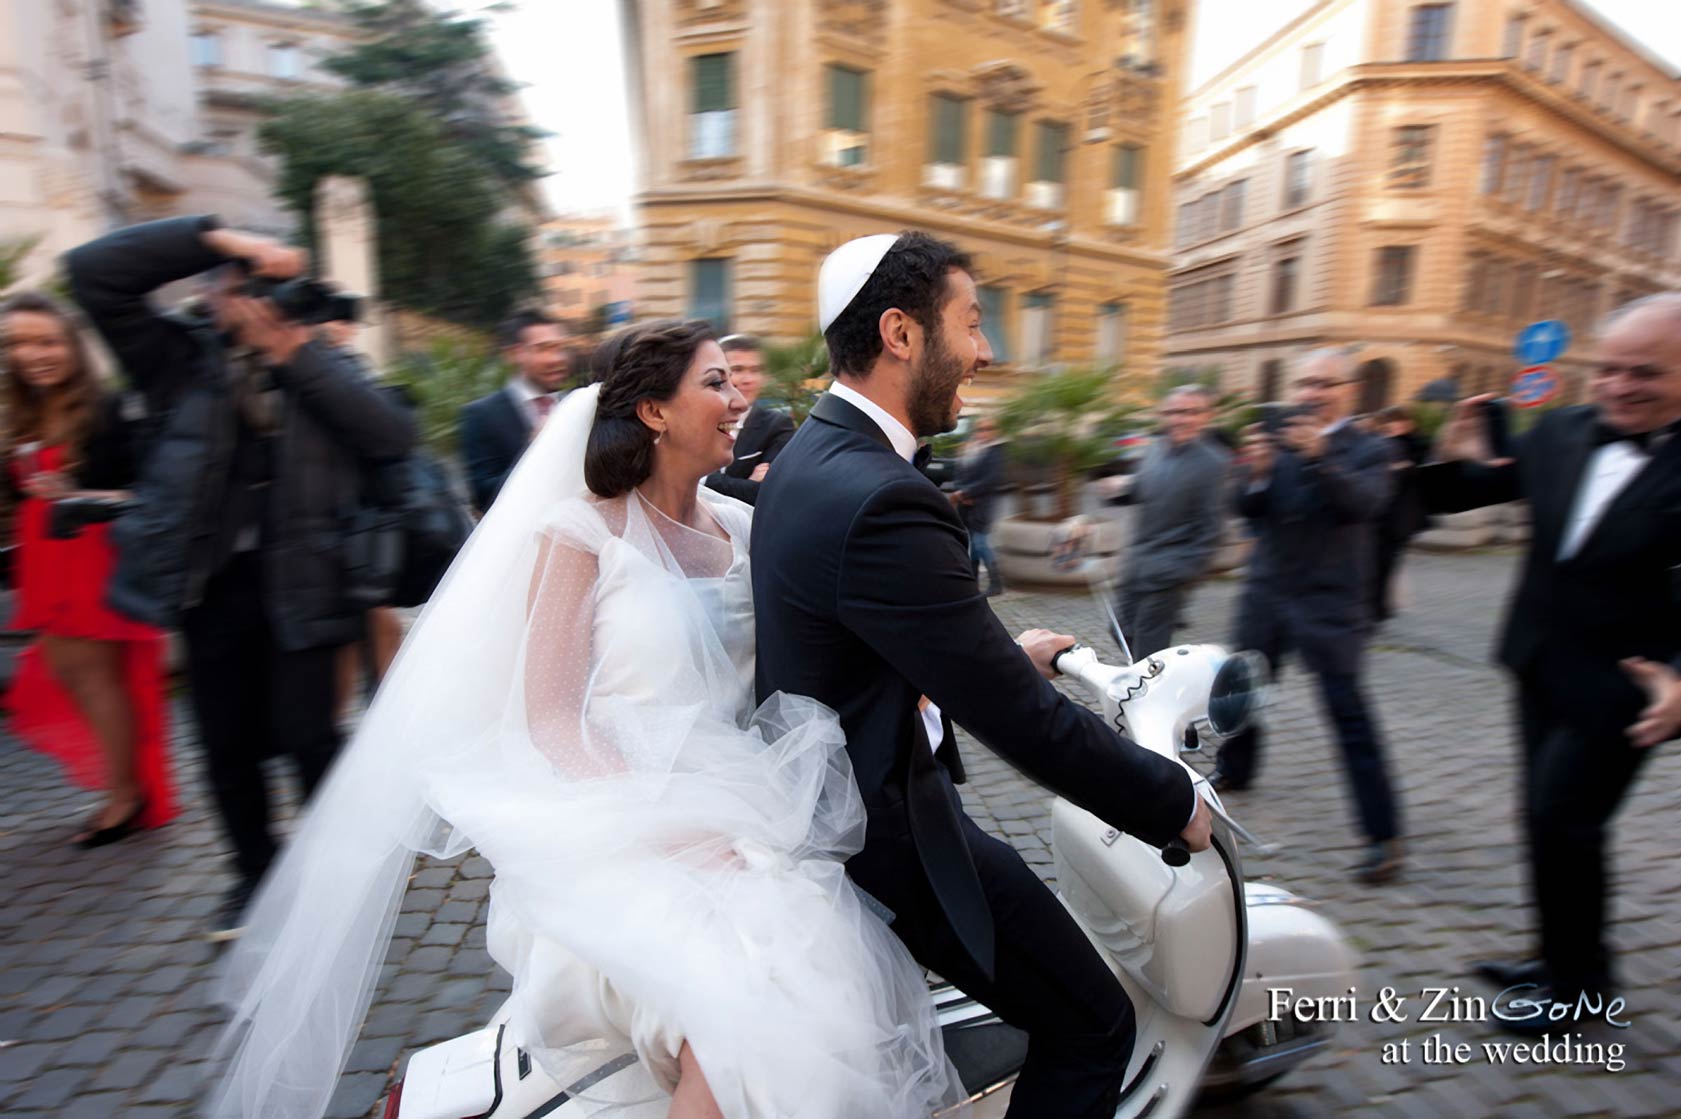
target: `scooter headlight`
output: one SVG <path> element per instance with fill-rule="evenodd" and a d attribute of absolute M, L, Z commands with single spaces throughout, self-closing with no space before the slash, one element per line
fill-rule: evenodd
<path fill-rule="evenodd" d="M 1266 677 L 1266 662 L 1261 655 L 1252 651 L 1240 651 L 1229 655 L 1218 670 L 1211 686 L 1207 708 L 1207 717 L 1210 728 L 1222 738 L 1231 738 L 1250 726 L 1261 706 Z"/>

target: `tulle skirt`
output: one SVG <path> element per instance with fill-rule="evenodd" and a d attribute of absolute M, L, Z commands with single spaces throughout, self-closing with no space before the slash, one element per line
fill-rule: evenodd
<path fill-rule="evenodd" d="M 777 695 L 760 708 L 747 730 L 702 708 L 659 708 L 644 701 L 591 700 L 590 732 L 640 756 L 622 770 L 581 780 L 525 763 L 532 750 L 517 731 L 499 748 L 464 756 L 430 781 L 432 807 L 495 866 L 488 949 L 513 978 L 511 1033 L 560 1082 L 568 1085 L 619 1053 L 634 1052 L 667 1092 L 676 1084 L 678 1050 L 688 1042 L 724 1114 L 732 1119 L 919 1118 L 962 1097 L 958 1078 L 946 1060 L 923 973 L 845 875 L 842 861 L 862 843 L 864 816 L 835 716 L 816 702 Z"/>

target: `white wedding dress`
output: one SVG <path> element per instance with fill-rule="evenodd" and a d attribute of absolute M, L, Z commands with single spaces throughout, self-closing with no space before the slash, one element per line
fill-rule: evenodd
<path fill-rule="evenodd" d="M 723 536 L 670 521 L 637 493 L 607 501 L 586 495 L 576 478 L 587 428 L 595 394 L 585 389 L 566 398 L 456 565 L 268 884 L 232 964 L 228 1000 L 237 1010 L 227 1045 L 238 1050 L 213 1113 L 285 1118 L 320 1115 L 361 1023 L 414 851 L 448 856 L 473 846 L 494 865 L 487 943 L 492 957 L 513 976 L 509 1032 L 561 1084 L 571 1084 L 621 1053 L 634 1053 L 664 1091 L 676 1085 L 678 1049 L 687 1041 L 728 1119 L 914 1119 L 962 1098 L 919 967 L 847 879 L 841 862 L 863 844 L 864 814 L 835 714 L 812 700 L 778 694 L 755 710 L 748 506 L 702 488 L 701 508 Z"/>

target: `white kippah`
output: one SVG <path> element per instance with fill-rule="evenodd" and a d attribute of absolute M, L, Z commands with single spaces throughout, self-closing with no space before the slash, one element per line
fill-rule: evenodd
<path fill-rule="evenodd" d="M 825 332 L 849 305 L 873 274 L 880 262 L 900 238 L 898 234 L 877 234 L 861 237 L 844 243 L 827 256 L 821 266 L 818 279 L 818 310 L 820 330 Z"/>

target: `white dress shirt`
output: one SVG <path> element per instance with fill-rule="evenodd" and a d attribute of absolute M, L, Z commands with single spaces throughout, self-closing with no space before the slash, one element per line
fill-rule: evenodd
<path fill-rule="evenodd" d="M 1619 441 L 1598 447 L 1590 457 L 1578 485 L 1569 522 L 1557 556 L 1560 561 L 1573 557 L 1599 522 L 1614 499 L 1650 462 L 1652 456 L 1631 442 Z"/>
<path fill-rule="evenodd" d="M 507 382 L 507 390 L 525 418 L 529 427 L 535 429 L 540 419 L 536 402 L 537 398 L 546 396 L 554 403 L 558 403 L 558 393 L 544 393 L 533 386 L 522 376 L 515 376 Z"/>
<path fill-rule="evenodd" d="M 838 381 L 832 383 L 829 392 L 857 408 L 870 418 L 887 437 L 898 455 L 908 462 L 913 459 L 917 446 L 916 438 L 907 428 L 883 408 L 860 393 Z M 944 732 L 941 709 L 930 699 L 920 712 L 932 748 L 936 753 L 943 740 Z"/>

